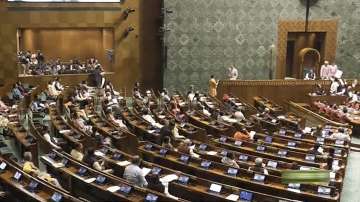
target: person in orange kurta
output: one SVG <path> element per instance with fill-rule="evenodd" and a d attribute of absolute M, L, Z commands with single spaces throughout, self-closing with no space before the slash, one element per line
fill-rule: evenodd
<path fill-rule="evenodd" d="M 211 77 L 209 81 L 209 95 L 212 97 L 216 97 L 217 95 L 217 89 L 218 81 L 215 80 L 214 75 L 211 75 Z"/>

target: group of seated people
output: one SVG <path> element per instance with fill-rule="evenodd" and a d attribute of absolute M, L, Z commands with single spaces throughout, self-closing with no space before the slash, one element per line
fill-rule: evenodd
<path fill-rule="evenodd" d="M 113 173 L 113 171 L 110 167 L 109 169 L 108 166 L 105 161 L 97 156 L 96 153 L 95 149 L 91 148 L 89 148 L 84 151 L 84 147 L 81 143 L 77 143 L 77 145 L 70 151 L 70 155 L 77 161 L 85 163 L 96 170 L 108 173 Z M 98 145 L 99 144 L 106 146 L 111 146 L 111 141 L 108 137 L 106 140 L 101 139 L 98 135 L 99 141 Z"/>
<path fill-rule="evenodd" d="M 98 60 L 94 58 L 89 59 L 84 62 L 82 62 L 77 59 L 71 60 L 68 62 L 62 62 L 58 59 L 54 61 L 50 61 L 46 62 L 44 56 L 42 52 L 38 50 L 36 53 L 32 53 L 29 51 L 21 51 L 17 53 L 18 62 L 22 68 L 22 74 L 27 75 L 48 75 L 69 74 L 88 73 L 92 71 L 96 68 L 102 69 L 102 67 Z"/>
<path fill-rule="evenodd" d="M 355 90 L 359 81 L 355 80 L 351 83 L 349 83 L 346 81 L 342 79 L 332 77 L 331 79 L 330 77 L 331 83 L 330 88 L 328 92 L 327 92 L 321 84 L 316 84 L 314 90 L 308 94 L 311 96 L 324 96 L 328 95 L 337 96 L 345 96 L 347 97 L 347 101 L 351 103 L 360 101 L 360 95 L 359 91 Z"/>
<path fill-rule="evenodd" d="M 344 105 L 340 105 L 334 104 L 330 105 L 325 102 L 317 101 L 315 101 L 312 103 L 315 107 L 318 113 L 326 115 L 328 117 L 332 120 L 338 121 L 342 123 L 348 123 L 349 121 L 349 116 L 353 115 L 353 114 L 357 116 L 358 113 L 360 109 L 360 103 L 358 102 L 351 103 L 347 103 Z"/>
<path fill-rule="evenodd" d="M 35 166 L 32 160 L 32 154 L 29 152 L 25 152 L 23 158 L 24 158 L 23 169 L 24 172 L 43 180 L 57 187 L 62 188 L 60 184 L 57 179 L 49 174 L 45 171 L 41 171 L 38 167 Z"/>
<path fill-rule="evenodd" d="M 13 85 L 12 89 L 11 90 L 12 100 L 17 101 L 21 100 L 22 99 L 27 95 L 28 95 L 31 89 L 31 87 L 27 87 L 27 88 L 23 85 L 21 81 L 19 81 L 14 84 Z"/>

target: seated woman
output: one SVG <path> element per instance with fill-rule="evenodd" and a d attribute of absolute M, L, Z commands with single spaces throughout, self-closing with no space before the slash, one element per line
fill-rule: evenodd
<path fill-rule="evenodd" d="M 45 181 L 55 186 L 62 188 L 60 184 L 56 178 L 54 178 L 49 174 L 45 172 L 42 172 L 33 164 L 32 159 L 32 154 L 29 152 L 25 152 L 24 155 L 24 159 L 25 161 L 23 165 L 23 171 L 26 173 L 36 176 Z"/>
<path fill-rule="evenodd" d="M 84 156 L 83 151 L 83 145 L 80 143 L 78 143 L 75 148 L 72 149 L 70 153 L 70 154 L 72 157 L 72 158 L 76 159 L 76 160 L 81 162 L 82 161 Z"/>
<path fill-rule="evenodd" d="M 113 170 L 111 169 L 106 168 L 105 161 L 103 160 L 98 160 L 96 157 L 94 149 L 89 149 L 83 159 L 83 162 L 89 165 L 93 168 L 99 171 L 101 171 L 107 173 L 113 173 Z"/>
<path fill-rule="evenodd" d="M 236 168 L 239 168 L 239 166 L 236 161 L 235 158 L 235 157 L 234 153 L 230 152 L 228 152 L 226 156 L 221 159 L 221 162 L 226 165 L 229 166 Z"/>

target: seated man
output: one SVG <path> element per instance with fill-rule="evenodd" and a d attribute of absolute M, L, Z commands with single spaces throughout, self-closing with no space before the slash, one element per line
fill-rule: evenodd
<path fill-rule="evenodd" d="M 131 160 L 131 164 L 127 166 L 126 167 L 124 171 L 123 178 L 139 187 L 146 187 L 148 184 L 144 176 L 143 175 L 142 169 L 139 167 L 141 163 L 141 160 L 139 156 L 133 156 L 135 157 Z"/>
<path fill-rule="evenodd" d="M 234 168 L 239 168 L 239 166 L 236 161 L 235 158 L 235 157 L 234 153 L 230 152 L 228 152 L 226 156 L 221 159 L 221 162 L 226 165 Z"/>
<path fill-rule="evenodd" d="M 18 100 L 23 99 L 24 96 L 19 89 L 16 84 L 14 84 L 12 90 L 11 89 L 12 96 L 14 100 Z"/>
<path fill-rule="evenodd" d="M 337 140 L 350 141 L 351 139 L 349 135 L 345 133 L 345 132 L 344 128 L 340 128 L 339 127 L 338 132 L 333 133 L 330 137 L 331 138 Z"/>
<path fill-rule="evenodd" d="M 61 91 L 56 90 L 55 86 L 53 81 L 49 81 L 47 88 L 50 96 L 54 98 L 55 98 L 60 95 Z"/>
<path fill-rule="evenodd" d="M 142 112 L 143 116 L 142 114 L 142 118 L 146 120 L 148 122 L 153 126 L 157 128 L 161 128 L 164 126 L 154 120 L 153 117 L 149 114 L 148 110 L 144 109 Z"/>
<path fill-rule="evenodd" d="M 60 78 L 58 77 L 56 77 L 54 81 L 54 86 L 57 91 L 63 91 L 64 89 L 64 88 L 60 82 Z"/>
<path fill-rule="evenodd" d="M 268 175 L 268 171 L 265 167 L 265 164 L 263 163 L 263 159 L 259 157 L 258 156 L 255 160 L 255 164 L 253 168 L 251 167 L 250 166 L 248 170 L 251 171 L 262 173 L 266 175 Z"/>

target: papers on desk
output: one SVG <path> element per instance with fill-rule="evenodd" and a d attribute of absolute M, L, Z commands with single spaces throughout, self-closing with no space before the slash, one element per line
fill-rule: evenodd
<path fill-rule="evenodd" d="M 172 181 L 177 180 L 179 177 L 177 175 L 173 174 L 170 174 L 165 176 L 161 178 L 160 179 L 160 183 L 161 181 L 164 185 L 164 183 L 168 183 Z"/>
<path fill-rule="evenodd" d="M 334 172 L 330 172 L 330 179 L 334 180 L 336 176 L 336 173 Z"/>
<path fill-rule="evenodd" d="M 126 166 L 130 164 L 130 162 L 125 160 L 126 161 L 121 161 L 117 162 L 117 165 L 124 166 Z"/>
<path fill-rule="evenodd" d="M 142 173 L 144 177 L 150 173 L 151 169 L 149 168 L 143 167 L 142 169 Z"/>
<path fill-rule="evenodd" d="M 110 186 L 112 187 L 108 187 L 107 190 L 113 193 L 119 190 L 121 188 L 118 186 Z"/>
<path fill-rule="evenodd" d="M 106 155 L 100 151 L 97 150 L 93 153 L 97 156 L 98 156 L 102 157 Z"/>
<path fill-rule="evenodd" d="M 286 117 L 282 115 L 281 115 L 276 118 L 280 119 L 285 119 Z"/>
<path fill-rule="evenodd" d="M 225 198 L 228 200 L 234 201 L 238 201 L 239 197 L 239 195 L 231 194 Z"/>
<path fill-rule="evenodd" d="M 288 188 L 287 189 L 287 190 L 298 193 L 301 193 L 300 189 Z"/>
<path fill-rule="evenodd" d="M 217 153 L 216 151 L 209 151 L 205 154 L 210 155 L 214 156 L 218 154 Z"/>
<path fill-rule="evenodd" d="M 64 164 L 62 163 L 58 163 L 56 162 L 52 159 L 47 156 L 42 156 L 41 158 L 46 161 L 50 164 L 55 168 L 59 168 L 64 167 Z"/>
<path fill-rule="evenodd" d="M 66 133 L 70 133 L 72 131 L 70 130 L 61 130 L 58 132 L 62 134 Z"/>
<path fill-rule="evenodd" d="M 250 131 L 249 136 L 250 134 L 250 139 L 253 139 L 255 134 L 257 133 L 254 131 Z"/>
<path fill-rule="evenodd" d="M 85 180 L 83 180 L 87 183 L 91 183 L 95 181 L 97 179 L 95 178 L 89 178 Z"/>
<path fill-rule="evenodd" d="M 217 184 L 211 184 L 210 189 L 212 191 L 217 193 L 221 193 L 220 192 L 222 188 L 222 186 Z"/>
<path fill-rule="evenodd" d="M 156 130 L 148 130 L 147 132 L 151 134 L 156 132 Z"/>
<path fill-rule="evenodd" d="M 313 130 L 309 127 L 305 127 L 303 131 L 305 133 L 311 133 L 311 130 Z"/>

